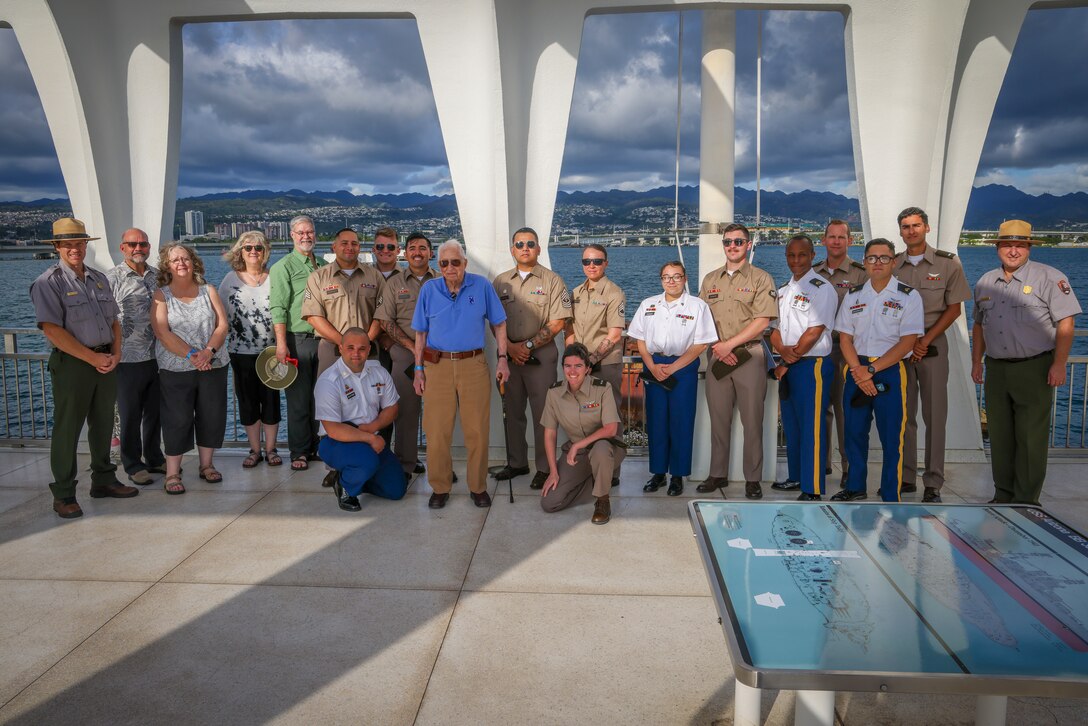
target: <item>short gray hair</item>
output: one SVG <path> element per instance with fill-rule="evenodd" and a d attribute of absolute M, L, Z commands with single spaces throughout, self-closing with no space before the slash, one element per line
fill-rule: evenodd
<path fill-rule="evenodd" d="M 462 260 L 467 260 L 464 250 L 458 240 L 454 238 L 451 238 L 440 244 L 437 249 L 436 253 L 436 257 L 441 258 L 442 254 L 444 250 L 455 249 Z"/>
<path fill-rule="evenodd" d="M 316 228 L 311 217 L 307 215 L 298 215 L 291 219 L 289 223 L 289 229 L 292 233 L 297 225 L 305 222 Z"/>

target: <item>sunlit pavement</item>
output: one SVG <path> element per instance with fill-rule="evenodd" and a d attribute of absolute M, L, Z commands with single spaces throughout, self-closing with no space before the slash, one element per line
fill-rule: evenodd
<path fill-rule="evenodd" d="M 0 723 L 351 723 L 412 724 L 599 723 L 732 724 L 733 670 L 684 508 L 696 489 L 689 482 L 681 499 L 645 493 L 646 460 L 629 459 L 612 497 L 613 520 L 605 526 L 590 525 L 591 503 L 556 514 L 544 515 L 526 476 L 516 479 L 512 505 L 504 483 L 491 482 L 492 509 L 477 509 L 468 499 L 463 462 L 455 462 L 460 479 L 445 510 L 428 510 L 426 474 L 416 478 L 404 500 L 395 503 L 363 496 L 361 513 L 342 512 L 329 489 L 321 489 L 322 465 L 294 474 L 288 466 L 243 470 L 241 454 L 224 452 L 216 459 L 226 481 L 215 486 L 196 479 L 196 461 L 185 460 L 187 494 L 168 497 L 157 480 L 132 500 L 90 499 L 86 474 L 78 490 L 84 518 L 65 522 L 52 514 L 47 452 L 0 448 Z M 836 712 L 844 724 L 898 723 L 955 724 L 974 722 L 974 697 L 841 693 Z M 1083 493 L 1084 460 L 1057 459 L 1050 466 L 1043 507 L 1082 532 L 1088 531 L 1088 501 Z M 1086 723 L 1088 700 L 1016 698 L 1009 701 L 1008 723 Z M 988 464 L 950 464 L 944 501 L 986 501 L 992 494 Z M 767 724 L 793 723 L 793 693 L 768 691 L 762 711 Z M 725 496 L 743 497 L 743 484 L 732 483 Z"/>

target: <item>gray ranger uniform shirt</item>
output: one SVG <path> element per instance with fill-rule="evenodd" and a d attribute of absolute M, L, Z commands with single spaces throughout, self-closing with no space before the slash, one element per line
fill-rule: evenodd
<path fill-rule="evenodd" d="M 1028 260 L 1006 282 L 1002 267 L 985 273 L 976 284 L 974 294 L 974 322 L 982 325 L 986 346 L 986 355 L 997 359 L 1017 359 L 1031 357 L 1054 349 L 1057 323 L 1062 319 L 1082 313 L 1081 307 L 1064 273 L 1048 265 Z"/>
<path fill-rule="evenodd" d="M 62 261 L 46 269 L 31 285 L 30 293 L 38 324 L 47 323 L 55 324 L 70 332 L 82 345 L 92 348 L 113 343 L 113 323 L 120 313 L 108 281 L 104 274 L 86 266 L 84 280 L 80 280 L 72 269 Z"/>

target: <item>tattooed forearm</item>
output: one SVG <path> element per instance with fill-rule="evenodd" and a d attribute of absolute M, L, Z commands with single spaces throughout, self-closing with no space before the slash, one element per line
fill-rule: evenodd
<path fill-rule="evenodd" d="M 591 355 L 590 357 L 591 363 L 595 365 L 605 358 L 613 349 L 616 345 L 616 341 L 609 338 L 605 338 Z"/>
<path fill-rule="evenodd" d="M 384 320 L 380 322 L 382 330 L 398 344 L 410 350 L 414 348 L 415 342 L 413 337 L 406 334 L 401 327 L 392 321 L 386 321 Z"/>

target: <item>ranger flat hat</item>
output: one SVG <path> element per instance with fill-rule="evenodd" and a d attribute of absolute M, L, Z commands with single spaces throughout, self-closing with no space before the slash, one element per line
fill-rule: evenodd
<path fill-rule="evenodd" d="M 52 228 L 53 239 L 42 241 L 52 243 L 73 240 L 80 240 L 91 241 L 101 239 L 100 237 L 91 237 L 87 234 L 85 226 L 82 221 L 72 218 L 59 218 L 53 223 Z"/>
<path fill-rule="evenodd" d="M 295 380 L 298 373 L 297 360 L 288 358 L 288 363 L 280 363 L 276 356 L 276 346 L 269 346 L 260 353 L 255 366 L 258 377 L 265 386 L 278 390 L 287 389 Z"/>
<path fill-rule="evenodd" d="M 1000 225 L 998 237 L 993 240 L 994 244 L 1001 241 L 1017 241 L 1026 242 L 1032 244 L 1040 243 L 1040 240 L 1036 240 L 1032 238 L 1032 228 L 1030 224 L 1022 220 L 1007 220 Z"/>

